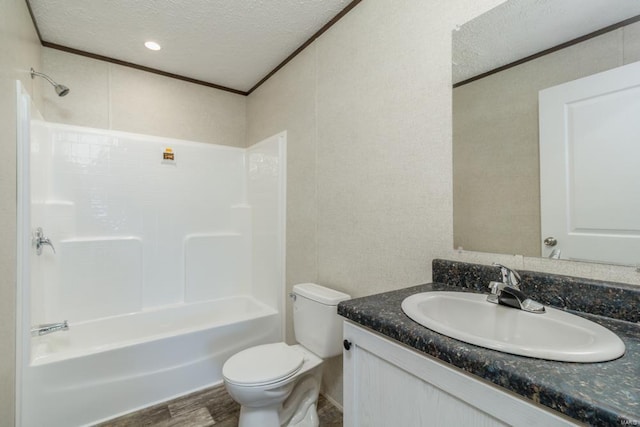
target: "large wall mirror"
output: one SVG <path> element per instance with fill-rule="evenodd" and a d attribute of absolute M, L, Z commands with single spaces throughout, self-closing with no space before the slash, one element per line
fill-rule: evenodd
<path fill-rule="evenodd" d="M 640 59 L 640 0 L 509 0 L 453 31 L 453 149 L 454 247 L 465 250 L 630 265 L 640 264 Z M 551 219 L 568 230 L 550 232 Z M 577 89 L 591 91 L 594 87 L 601 92 L 575 94 Z M 624 84 L 621 90 L 611 84 Z"/>

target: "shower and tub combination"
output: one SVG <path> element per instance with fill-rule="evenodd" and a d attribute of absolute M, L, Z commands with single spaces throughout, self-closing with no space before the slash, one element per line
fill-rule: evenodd
<path fill-rule="evenodd" d="M 22 265 L 19 329 L 19 420 L 23 427 L 88 425 L 192 391 L 222 382 L 221 365 L 235 352 L 255 345 L 283 340 L 285 169 L 286 133 L 282 133 L 246 149 L 34 121 L 21 132 L 31 147 L 21 151 L 22 234 L 32 239 L 19 250 Z"/>

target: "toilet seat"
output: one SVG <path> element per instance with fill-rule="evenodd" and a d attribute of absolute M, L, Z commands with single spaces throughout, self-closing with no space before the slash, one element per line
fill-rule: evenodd
<path fill-rule="evenodd" d="M 233 356 L 224 364 L 222 373 L 225 381 L 242 386 L 260 386 L 279 382 L 296 374 L 302 367 L 304 360 L 304 355 L 299 351 L 283 343 L 273 343 L 254 347 L 241 351 Z"/>

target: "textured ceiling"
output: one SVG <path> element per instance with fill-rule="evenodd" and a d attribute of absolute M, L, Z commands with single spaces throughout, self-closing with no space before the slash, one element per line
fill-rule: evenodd
<path fill-rule="evenodd" d="M 39 29 L 43 41 L 160 70 L 246 92 L 264 77 L 347 6 L 352 0 L 134 0 L 28 0 Z M 162 50 L 156 52 L 146 49 L 143 44 L 148 39 L 162 44 Z"/>
<path fill-rule="evenodd" d="M 518 60 L 640 14 L 640 0 L 510 0 L 466 24 L 453 33 L 453 82 L 456 83 Z"/>

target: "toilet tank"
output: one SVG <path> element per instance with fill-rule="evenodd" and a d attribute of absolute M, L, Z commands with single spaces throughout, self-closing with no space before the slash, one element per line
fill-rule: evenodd
<path fill-rule="evenodd" d="M 293 286 L 294 301 L 293 306 L 293 321 L 296 340 L 303 346 L 321 358 L 328 358 L 341 354 L 342 328 L 342 319 L 337 313 L 338 302 L 350 299 L 350 295 L 312 283 L 305 283 Z"/>

